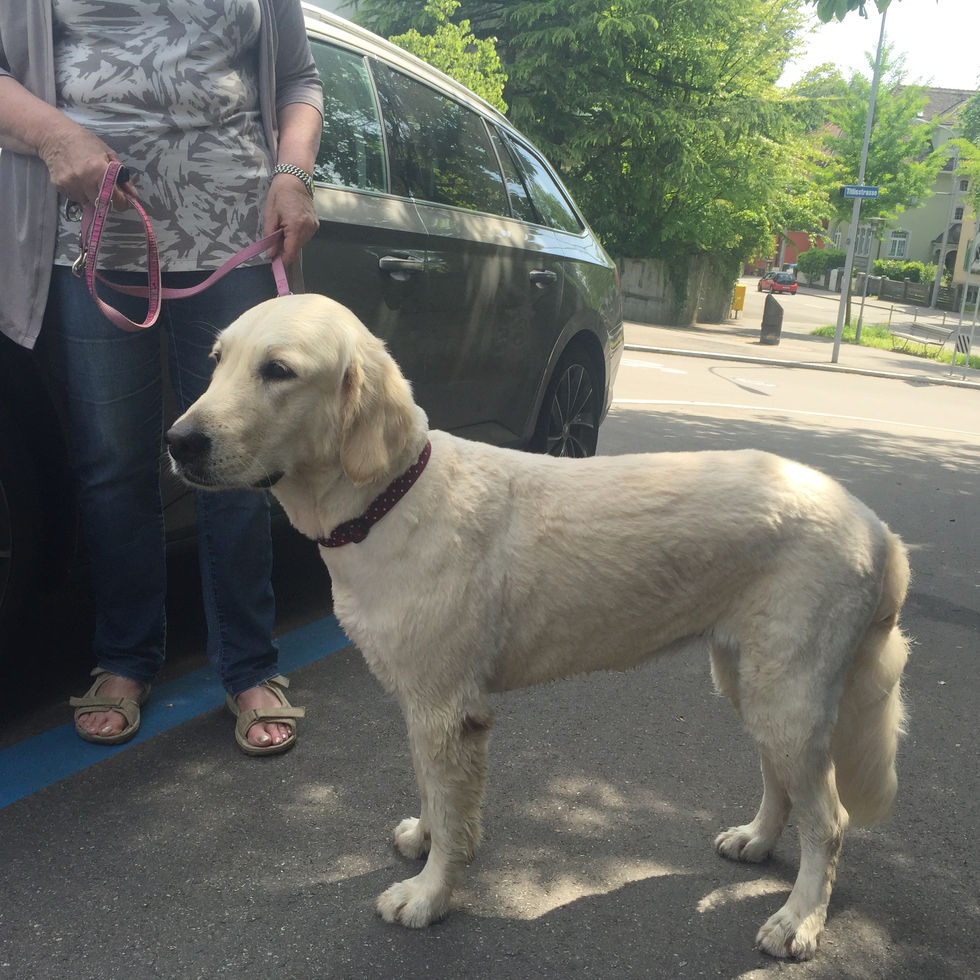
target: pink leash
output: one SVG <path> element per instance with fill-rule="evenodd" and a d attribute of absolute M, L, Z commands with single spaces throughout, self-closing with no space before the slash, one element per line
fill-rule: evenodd
<path fill-rule="evenodd" d="M 140 215 L 145 226 L 148 286 L 124 286 L 107 281 L 97 271 L 97 262 L 102 234 L 111 206 L 112 192 L 122 166 L 117 160 L 107 166 L 96 202 L 85 206 L 82 217 L 80 240 L 80 254 L 72 268 L 77 277 L 84 274 L 90 293 L 101 311 L 112 323 L 124 330 L 132 332 L 152 326 L 158 318 L 162 299 L 188 298 L 205 290 L 243 262 L 264 252 L 285 233 L 280 229 L 240 251 L 196 286 L 184 288 L 162 288 L 161 283 L 161 271 L 157 245 L 150 221 L 145 211 L 136 199 L 130 197 L 130 204 Z M 114 290 L 129 295 L 146 297 L 148 301 L 147 317 L 140 323 L 130 320 L 99 297 L 96 285 L 97 279 Z M 282 258 L 278 256 L 271 261 L 278 293 L 281 297 L 290 293 Z"/>

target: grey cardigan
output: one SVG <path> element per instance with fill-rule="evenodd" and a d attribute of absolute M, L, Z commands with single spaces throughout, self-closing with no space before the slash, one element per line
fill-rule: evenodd
<path fill-rule="evenodd" d="M 33 347 L 39 334 L 47 300 L 57 232 L 57 194 L 41 159 L 5 150 L 0 153 L 0 331 L 24 347 Z M 298 102 L 312 105 L 322 112 L 321 86 L 307 40 L 300 0 L 260 0 L 261 14 L 259 81 L 261 115 L 268 144 L 274 155 L 278 145 L 277 113 L 283 106 Z M 20 0 L 16 3 L 0 3 L 0 75 L 11 75 L 32 93 L 52 105 L 56 104 L 51 3 L 47 0 Z"/>

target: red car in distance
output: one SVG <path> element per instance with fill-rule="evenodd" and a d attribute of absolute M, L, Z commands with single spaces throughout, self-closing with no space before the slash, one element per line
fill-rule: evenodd
<path fill-rule="evenodd" d="M 758 285 L 758 291 L 766 291 L 776 293 L 783 293 L 796 294 L 798 288 L 798 284 L 792 273 L 786 272 L 778 272 L 761 278 Z"/>

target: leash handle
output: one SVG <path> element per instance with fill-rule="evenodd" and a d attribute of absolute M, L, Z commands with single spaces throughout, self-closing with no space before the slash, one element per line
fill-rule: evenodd
<path fill-rule="evenodd" d="M 96 271 L 102 233 L 111 207 L 112 193 L 123 165 L 114 160 L 107 166 L 96 202 L 86 205 L 83 212 L 80 239 L 80 256 L 72 268 L 76 275 L 84 274 L 89 291 L 101 312 L 115 325 L 128 332 L 134 332 L 152 326 L 158 318 L 162 299 L 178 299 L 191 297 L 205 290 L 243 262 L 264 252 L 284 235 L 284 230 L 280 229 L 241 250 L 196 286 L 181 288 L 163 288 L 157 243 L 148 215 L 135 197 L 129 197 L 130 204 L 137 212 L 145 227 L 148 286 L 125 286 L 108 281 Z M 148 301 L 147 315 L 142 322 L 133 321 L 101 299 L 97 292 L 96 280 L 123 294 L 145 297 Z M 290 291 L 281 255 L 271 260 L 278 296 L 288 295 Z"/>

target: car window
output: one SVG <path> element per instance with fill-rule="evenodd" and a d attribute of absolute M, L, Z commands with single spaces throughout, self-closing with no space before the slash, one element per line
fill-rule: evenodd
<path fill-rule="evenodd" d="M 314 168 L 314 178 L 319 181 L 355 188 L 382 191 L 387 190 L 381 123 L 369 73 L 363 56 L 325 43 L 311 40 L 312 51 L 323 82 L 324 119 L 321 142 Z"/>
<path fill-rule="evenodd" d="M 545 224 L 561 230 L 578 233 L 582 230 L 582 225 L 567 200 L 564 194 L 543 163 L 529 148 L 504 134 L 504 139 L 523 178 L 523 183 L 529 190 L 536 209 Z"/>
<path fill-rule="evenodd" d="M 497 159 L 481 117 L 448 97 L 383 63 L 372 60 L 389 154 L 392 192 L 403 196 L 494 214 L 509 215 L 510 210 Z"/>
<path fill-rule="evenodd" d="M 489 130 L 501 167 L 512 212 L 514 216 L 523 220 L 538 224 L 544 223 L 537 211 L 510 152 L 507 148 L 498 132 L 491 126 Z"/>

